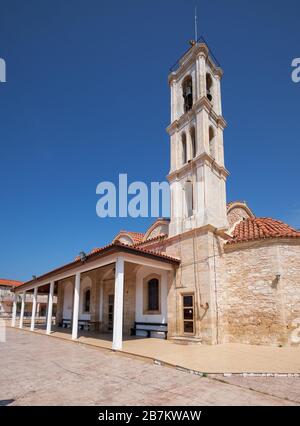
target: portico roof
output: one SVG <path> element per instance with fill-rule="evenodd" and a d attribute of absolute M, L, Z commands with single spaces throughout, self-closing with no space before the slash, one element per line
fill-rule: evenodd
<path fill-rule="evenodd" d="M 57 276 L 70 270 L 70 275 L 72 275 L 72 270 L 78 268 L 79 266 L 87 264 L 110 255 L 124 254 L 128 254 L 140 256 L 158 261 L 175 265 L 179 265 L 181 259 L 169 256 L 165 253 L 161 253 L 141 247 L 135 247 L 116 241 L 99 249 L 95 249 L 90 253 L 85 256 L 84 260 L 77 258 L 72 262 L 50 271 L 32 280 L 25 282 L 21 285 L 18 286 L 17 290 L 19 291 L 28 286 L 32 285 L 32 287 L 40 283 L 45 283 L 45 280 L 57 280 Z"/>

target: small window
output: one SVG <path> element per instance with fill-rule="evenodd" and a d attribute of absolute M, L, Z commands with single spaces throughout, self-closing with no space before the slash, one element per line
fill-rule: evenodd
<path fill-rule="evenodd" d="M 182 160 L 183 164 L 186 164 L 187 162 L 187 148 L 186 135 L 184 132 L 182 135 Z"/>
<path fill-rule="evenodd" d="M 213 97 L 212 96 L 212 87 L 213 83 L 211 75 L 208 72 L 206 75 L 206 85 L 207 97 L 210 102 L 212 102 Z"/>
<path fill-rule="evenodd" d="M 84 296 L 84 311 L 85 313 L 89 313 L 90 311 L 90 300 L 91 294 L 90 289 L 89 289 L 85 291 Z"/>
<path fill-rule="evenodd" d="M 159 309 L 159 280 L 155 278 L 154 278 L 148 281 L 148 311 L 158 311 Z"/>
<path fill-rule="evenodd" d="M 192 108 L 193 104 L 193 90 L 192 85 L 193 87 L 191 76 L 187 76 L 184 80 L 182 86 L 182 90 L 184 101 L 184 112 L 186 112 L 190 110 Z"/>

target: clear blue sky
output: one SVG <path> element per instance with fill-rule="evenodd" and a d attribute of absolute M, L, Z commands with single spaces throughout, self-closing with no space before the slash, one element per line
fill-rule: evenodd
<path fill-rule="evenodd" d="M 222 87 L 224 116 L 228 123 L 225 133 L 225 161 L 230 173 L 227 188 L 228 200 L 245 199 L 257 215 L 278 218 L 300 228 L 299 174 L 300 84 L 291 82 L 291 63 L 293 58 L 300 57 L 299 30 L 300 4 L 298 0 L 273 1 L 235 0 L 209 2 L 180 0 L 124 0 L 120 1 L 84 0 L 0 0 L 0 56 L 7 62 L 7 83 L 0 85 L 0 141 L 1 145 L 0 190 L 0 277 L 26 280 L 73 259 L 81 249 L 88 251 L 109 242 L 119 229 L 144 231 L 151 219 L 98 219 L 95 208 L 98 197 L 95 192 L 96 185 L 103 180 L 116 181 L 119 173 L 128 173 L 129 180 L 163 181 L 169 170 L 169 140 L 165 129 L 169 122 L 169 92 L 167 77 L 169 68 L 188 47 L 187 41 L 193 37 L 193 23 L 194 5 L 198 5 L 199 33 L 203 34 L 225 70 Z"/>

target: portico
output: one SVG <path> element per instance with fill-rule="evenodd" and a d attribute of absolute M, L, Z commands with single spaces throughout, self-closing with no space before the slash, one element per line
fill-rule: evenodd
<path fill-rule="evenodd" d="M 48 305 L 46 323 L 46 333 L 51 334 L 53 327 L 53 303 L 54 293 L 57 297 L 57 308 L 55 318 L 55 330 L 58 326 L 69 328 L 73 340 L 77 340 L 82 330 L 91 330 L 95 336 L 99 333 L 112 333 L 112 350 L 122 350 L 123 335 L 129 335 L 137 322 L 165 324 L 167 328 L 168 316 L 167 306 L 169 290 L 172 284 L 174 276 L 174 271 L 179 264 L 179 260 L 163 254 L 154 253 L 144 249 L 134 248 L 119 242 L 114 243 L 101 249 L 96 250 L 83 258 L 77 259 L 73 262 L 39 277 L 24 284 L 16 289 L 16 296 L 21 293 L 22 301 L 18 328 L 23 328 L 24 308 L 26 292 L 33 292 L 33 300 L 30 330 L 35 331 L 36 300 L 39 288 L 48 286 Z M 12 326 L 16 326 L 16 306 L 14 301 L 12 321 Z M 156 329 L 158 336 L 160 328 Z"/>

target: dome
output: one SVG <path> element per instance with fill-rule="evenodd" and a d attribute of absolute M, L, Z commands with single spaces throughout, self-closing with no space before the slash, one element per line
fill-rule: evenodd
<path fill-rule="evenodd" d="M 260 218 L 252 217 L 243 220 L 236 225 L 232 233 L 232 237 L 227 244 L 233 244 L 237 243 L 270 238 L 300 238 L 300 232 L 288 225 L 281 221 L 270 218 Z"/>

